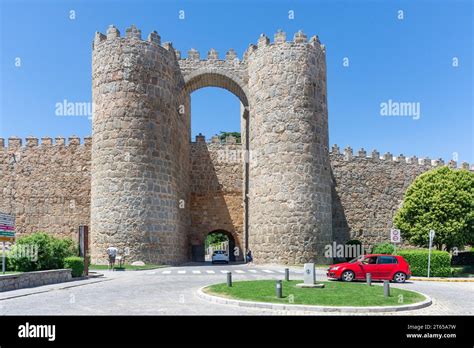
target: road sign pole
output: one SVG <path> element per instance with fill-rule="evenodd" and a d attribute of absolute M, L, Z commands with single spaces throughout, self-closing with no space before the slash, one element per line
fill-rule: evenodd
<path fill-rule="evenodd" d="M 429 279 L 430 275 L 430 264 L 431 252 L 433 239 L 435 234 L 434 230 L 430 230 L 429 235 L 429 246 L 428 263 L 428 267 L 427 276 Z"/>
<path fill-rule="evenodd" d="M 6 254 L 5 247 L 5 243 L 3 240 L 2 245 L 2 273 L 5 274 L 6 270 Z"/>

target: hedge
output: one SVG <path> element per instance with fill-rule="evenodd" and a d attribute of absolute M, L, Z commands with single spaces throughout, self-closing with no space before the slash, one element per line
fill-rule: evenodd
<path fill-rule="evenodd" d="M 393 254 L 395 248 L 394 248 L 393 244 L 387 243 L 380 243 L 382 244 L 378 244 L 373 247 L 371 253 L 374 254 Z"/>
<path fill-rule="evenodd" d="M 74 247 L 74 242 L 70 239 L 63 239 L 57 238 L 42 232 L 38 232 L 18 239 L 16 243 L 12 248 L 10 254 L 9 262 L 15 271 L 25 272 L 64 268 L 64 259 L 69 256 L 73 256 L 77 253 Z M 29 253 L 25 253 L 25 250 L 29 250 Z"/>
<path fill-rule="evenodd" d="M 458 252 L 457 255 L 453 255 L 452 257 L 451 264 L 454 266 L 462 266 L 467 265 L 465 266 L 473 265 L 474 267 L 474 251 L 464 251 L 462 252 Z"/>
<path fill-rule="evenodd" d="M 428 249 L 411 249 L 409 250 L 397 250 L 397 255 L 402 256 L 409 264 L 413 276 L 427 276 L 428 262 Z M 431 250 L 430 272 L 430 276 L 437 277 L 446 277 L 451 275 L 451 259 L 450 255 L 447 251 Z"/>
<path fill-rule="evenodd" d="M 80 277 L 83 275 L 84 269 L 84 261 L 82 257 L 72 256 L 73 257 L 68 257 L 64 259 L 64 268 L 68 268 L 72 269 L 72 277 Z"/>

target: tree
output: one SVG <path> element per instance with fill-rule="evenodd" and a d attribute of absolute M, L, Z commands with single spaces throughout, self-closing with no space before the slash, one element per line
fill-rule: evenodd
<path fill-rule="evenodd" d="M 223 233 L 219 232 L 214 232 L 216 233 L 211 233 L 207 236 L 205 244 L 205 245 L 207 248 L 210 244 L 211 245 L 223 242 L 228 241 L 228 237 Z"/>
<path fill-rule="evenodd" d="M 454 247 L 462 247 L 474 240 L 474 173 L 464 170 L 455 170 L 444 166 L 425 173 L 416 178 L 406 192 L 402 206 L 397 212 L 394 218 L 394 223 L 401 231 L 403 237 L 413 245 L 427 248 L 429 241 L 429 231 L 434 230 L 436 234 L 433 243 L 440 250 L 444 247 L 449 251 Z"/>
<path fill-rule="evenodd" d="M 223 141 L 225 140 L 227 136 L 233 136 L 236 138 L 236 142 L 239 143 L 241 143 L 241 133 L 239 132 L 227 132 L 221 131 L 219 137 L 220 140 Z"/>

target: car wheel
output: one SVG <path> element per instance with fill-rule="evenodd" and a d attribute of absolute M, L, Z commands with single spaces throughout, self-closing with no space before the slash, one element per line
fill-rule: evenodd
<path fill-rule="evenodd" d="M 406 274 L 402 272 L 398 272 L 394 275 L 393 280 L 394 282 L 399 283 L 404 283 L 406 280 Z"/>
<path fill-rule="evenodd" d="M 350 282 L 354 280 L 355 276 L 354 272 L 347 270 L 349 271 L 344 271 L 341 276 L 341 278 L 343 281 Z"/>

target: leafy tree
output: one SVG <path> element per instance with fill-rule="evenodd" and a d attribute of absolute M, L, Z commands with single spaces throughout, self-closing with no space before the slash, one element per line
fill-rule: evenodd
<path fill-rule="evenodd" d="M 224 233 L 218 232 L 214 233 L 212 233 L 207 236 L 206 241 L 206 246 L 207 248 L 210 244 L 211 245 L 223 242 L 228 241 L 228 238 Z"/>
<path fill-rule="evenodd" d="M 233 136 L 236 138 L 236 142 L 239 143 L 241 143 L 241 133 L 239 132 L 225 132 L 221 131 L 219 137 L 220 141 L 224 141 L 225 140 L 227 136 Z"/>
<path fill-rule="evenodd" d="M 433 229 L 436 233 L 433 243 L 440 251 L 444 246 L 448 251 L 455 247 L 462 247 L 474 241 L 474 174 L 466 170 L 454 170 L 445 166 L 422 174 L 412 183 L 406 192 L 402 206 L 397 212 L 394 218 L 394 223 L 401 231 L 403 237 L 408 240 L 410 244 L 422 247 L 427 247 L 429 242 L 429 231 Z"/>

